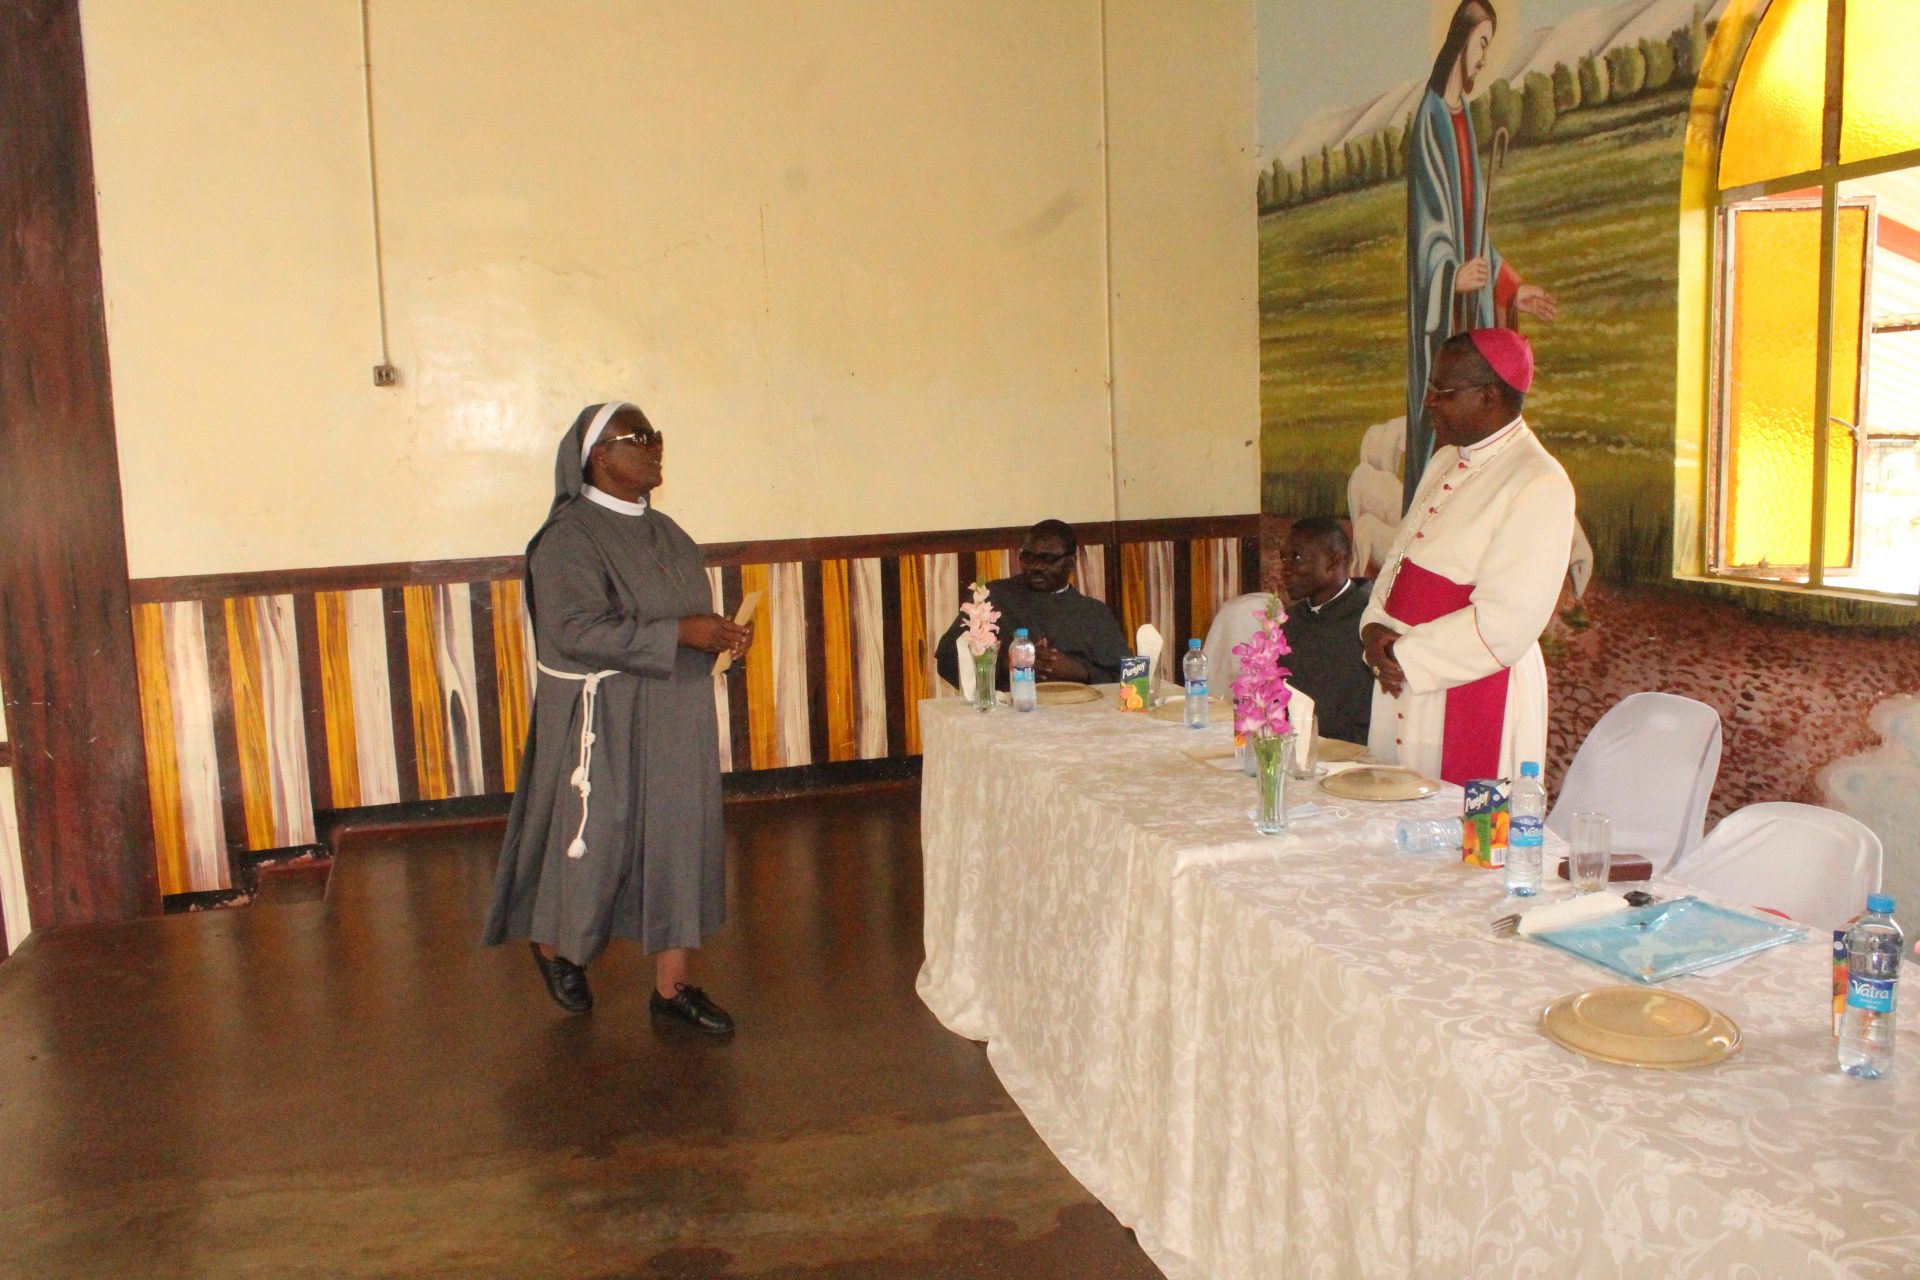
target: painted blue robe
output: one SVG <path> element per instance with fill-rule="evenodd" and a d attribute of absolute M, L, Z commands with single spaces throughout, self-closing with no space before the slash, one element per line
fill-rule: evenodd
<path fill-rule="evenodd" d="M 1404 466 L 1403 509 L 1409 506 L 1433 450 L 1433 433 L 1425 418 L 1423 400 L 1434 354 L 1439 344 L 1458 330 L 1495 326 L 1495 290 L 1503 262 L 1484 235 L 1484 220 L 1476 216 L 1472 227 L 1462 227 L 1463 200 L 1459 154 L 1451 115 L 1444 101 L 1429 89 L 1417 106 L 1406 143 L 1408 304 L 1407 447 Z M 1486 286 L 1459 297 L 1464 314 L 1456 326 L 1453 282 L 1458 269 L 1472 258 L 1485 255 L 1491 269 Z M 1471 178 L 1476 208 L 1485 208 L 1486 187 L 1484 167 L 1469 112 L 1466 127 L 1472 166 Z"/>

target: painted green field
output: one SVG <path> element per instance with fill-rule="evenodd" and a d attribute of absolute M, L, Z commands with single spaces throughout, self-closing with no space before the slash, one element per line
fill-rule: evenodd
<path fill-rule="evenodd" d="M 1550 289 L 1561 303 L 1555 324 L 1526 320 L 1540 369 L 1527 416 L 1572 475 L 1602 572 L 1614 579 L 1664 575 L 1671 517 L 1677 210 L 1685 97 L 1676 93 L 1670 112 L 1626 114 L 1616 127 L 1512 153 L 1492 192 L 1493 243 L 1526 279 Z M 1394 181 L 1261 218 L 1260 239 L 1264 509 L 1275 514 L 1345 510 L 1345 488 L 1365 427 L 1405 412 L 1404 184 Z"/>

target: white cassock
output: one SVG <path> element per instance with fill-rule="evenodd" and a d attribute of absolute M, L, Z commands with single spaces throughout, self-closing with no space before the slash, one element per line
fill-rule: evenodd
<path fill-rule="evenodd" d="M 1513 778 L 1524 760 L 1543 761 L 1547 728 L 1547 681 L 1538 639 L 1549 623 L 1567 570 L 1575 519 L 1575 491 L 1562 467 L 1520 417 L 1493 435 L 1469 448 L 1440 447 L 1430 461 L 1376 580 L 1360 625 L 1380 623 L 1401 634 L 1392 652 L 1407 676 L 1405 691 L 1394 699 L 1375 686 L 1369 749 L 1377 759 L 1396 761 L 1425 775 L 1459 783 L 1475 777 Z"/>

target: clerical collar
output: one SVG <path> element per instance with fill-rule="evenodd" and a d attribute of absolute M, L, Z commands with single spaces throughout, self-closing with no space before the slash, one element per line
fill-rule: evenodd
<path fill-rule="evenodd" d="M 643 498 L 637 502 L 620 499 L 599 489 L 591 484 L 583 485 L 581 493 L 588 500 L 607 509 L 629 515 L 643 515 L 649 510 L 647 501 Z"/>
<path fill-rule="evenodd" d="M 1465 461 L 1470 461 L 1475 453 L 1487 450 L 1506 439 L 1525 423 L 1523 415 L 1517 415 L 1510 422 L 1491 435 L 1470 445 L 1459 447 L 1460 458 Z"/>
<path fill-rule="evenodd" d="M 1350 576 L 1339 590 L 1322 605 L 1314 605 L 1309 601 L 1305 602 L 1310 612 L 1316 615 L 1342 597 L 1352 587 L 1352 580 Z"/>

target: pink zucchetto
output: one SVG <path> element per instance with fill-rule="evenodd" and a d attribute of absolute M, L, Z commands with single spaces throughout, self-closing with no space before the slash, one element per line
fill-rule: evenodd
<path fill-rule="evenodd" d="M 1503 328 L 1482 328 L 1469 331 L 1467 336 L 1498 377 L 1522 395 L 1530 390 L 1534 374 L 1534 355 L 1528 339 L 1516 330 Z"/>

